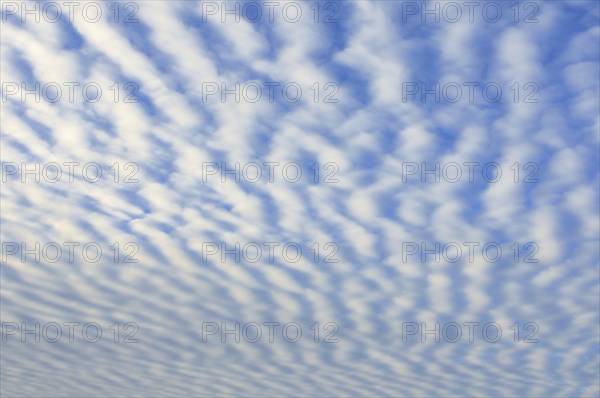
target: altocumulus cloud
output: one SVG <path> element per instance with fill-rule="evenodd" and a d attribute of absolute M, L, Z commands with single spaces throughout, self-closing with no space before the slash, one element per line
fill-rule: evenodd
<path fill-rule="evenodd" d="M 600 394 L 599 276 L 600 8 L 596 1 L 496 2 L 325 1 L 229 2 L 159 1 L 60 2 L 2 1 L 1 45 L 2 131 L 1 395 L 8 396 L 596 396 Z"/>

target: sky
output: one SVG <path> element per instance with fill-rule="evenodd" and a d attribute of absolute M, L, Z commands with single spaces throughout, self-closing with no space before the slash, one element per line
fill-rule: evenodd
<path fill-rule="evenodd" d="M 30 397 L 196 397 L 281 396 L 324 397 L 600 397 L 600 2 L 587 0 L 543 1 L 177 1 L 0 1 L 1 146 L 0 395 Z"/>

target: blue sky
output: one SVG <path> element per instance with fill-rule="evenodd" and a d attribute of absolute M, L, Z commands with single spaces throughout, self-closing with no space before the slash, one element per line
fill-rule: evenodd
<path fill-rule="evenodd" d="M 1 396 L 381 396 L 408 397 L 457 396 L 596 397 L 600 396 L 600 200 L 599 3 L 594 1 L 478 2 L 470 9 L 466 2 L 338 1 L 221 2 L 156 0 L 129 2 L 80 2 L 71 12 L 65 3 L 1 1 L 2 159 L 0 316 L 2 324 L 0 386 Z M 103 331 L 98 342 L 82 328 L 92 323 Z M 461 327 L 462 338 L 453 341 L 453 324 Z M 268 322 L 280 323 L 271 342 Z M 67 335 L 69 322 L 77 323 L 72 342 Z M 268 244 L 276 244 L 272 261 L 267 254 Z M 469 323 L 479 323 L 470 342 Z M 263 335 L 251 343 L 256 324 Z M 72 259 L 66 254 L 69 242 L 75 244 Z M 503 252 L 496 262 L 490 260 L 498 248 Z M 263 257 L 252 262 L 258 246 Z M 56 323 L 63 334 L 54 340 Z M 103 254 L 93 261 L 98 246 Z"/>

